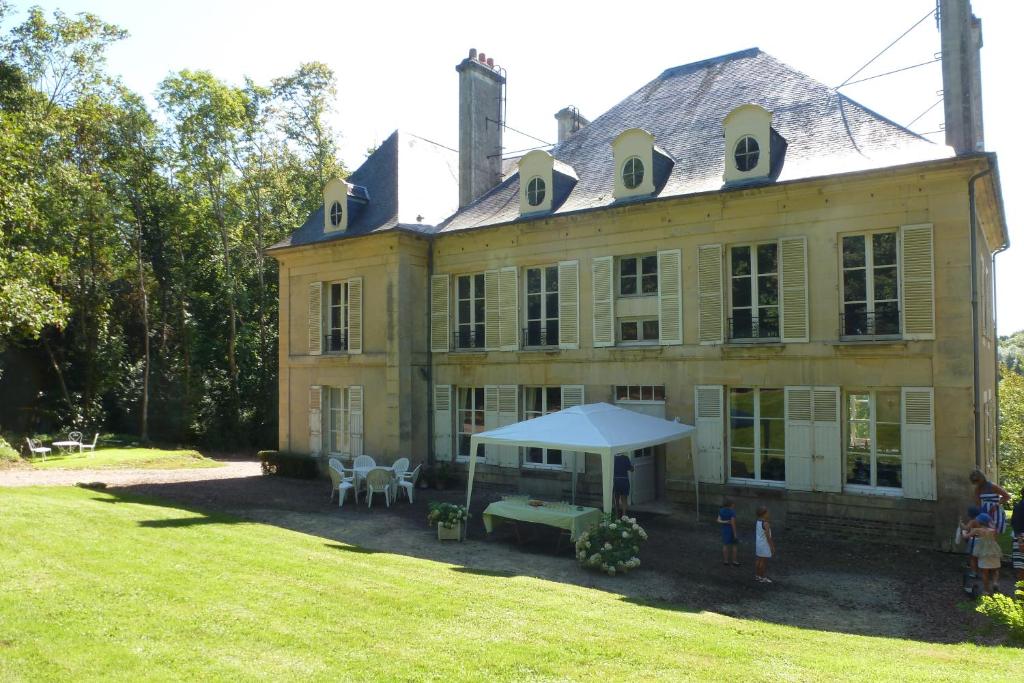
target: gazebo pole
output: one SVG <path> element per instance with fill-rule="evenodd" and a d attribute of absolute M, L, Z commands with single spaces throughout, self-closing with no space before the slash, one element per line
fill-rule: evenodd
<path fill-rule="evenodd" d="M 477 435 L 472 435 L 470 446 L 469 464 L 467 482 L 467 498 L 466 507 L 468 512 L 470 507 L 477 456 L 478 440 Z"/>
<path fill-rule="evenodd" d="M 602 465 L 603 508 L 605 513 L 611 513 L 613 509 L 613 482 L 614 464 L 611 449 L 606 449 L 606 451 L 601 453 Z"/>
<path fill-rule="evenodd" d="M 571 499 L 572 505 L 576 505 L 577 472 L 577 463 L 578 451 L 573 451 L 572 463 L 573 467 L 572 468 Z"/>

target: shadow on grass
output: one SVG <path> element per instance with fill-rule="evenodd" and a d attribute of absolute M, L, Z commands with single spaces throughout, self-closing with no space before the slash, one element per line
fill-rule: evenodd
<path fill-rule="evenodd" d="M 852 544 L 786 529 L 779 539 L 780 555 L 768 570 L 778 581 L 768 588 L 752 581 L 752 557 L 743 556 L 744 568 L 726 571 L 721 568 L 718 529 L 710 523 L 698 524 L 669 517 L 639 516 L 651 538 L 640 554 L 643 566 L 627 576 L 608 577 L 581 569 L 572 555 L 572 545 L 555 555 L 555 535 L 540 533 L 518 545 L 515 533 L 503 530 L 487 538 L 480 514 L 487 504 L 500 498 L 503 492 L 478 485 L 474 497 L 466 542 L 442 544 L 425 522 L 428 501 L 464 503 L 464 491 L 417 491 L 416 502 L 368 510 L 364 504 L 339 507 L 330 500 L 330 485 L 324 480 L 303 480 L 259 476 L 108 487 L 95 498 L 107 502 L 132 502 L 192 512 L 198 517 L 140 522 L 140 526 L 157 529 L 246 522 L 262 523 L 323 538 L 327 548 L 353 554 L 389 553 L 454 565 L 452 572 L 503 579 L 523 576 L 601 590 L 619 595 L 623 601 L 651 608 L 685 613 L 708 612 L 808 629 L 933 642 L 959 642 L 973 638 L 971 619 L 957 608 L 960 557 L 870 544 Z M 748 555 L 752 549 L 743 545 L 740 555 Z"/>

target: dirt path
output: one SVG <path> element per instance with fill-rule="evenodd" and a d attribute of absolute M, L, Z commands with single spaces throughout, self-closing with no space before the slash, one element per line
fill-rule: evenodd
<path fill-rule="evenodd" d="M 252 461 L 226 460 L 221 467 L 173 469 L 120 469 L 74 470 L 19 468 L 0 470 L 0 487 L 45 486 L 66 486 L 78 483 L 100 482 L 119 487 L 149 484 L 226 480 L 260 476 L 260 463 Z"/>

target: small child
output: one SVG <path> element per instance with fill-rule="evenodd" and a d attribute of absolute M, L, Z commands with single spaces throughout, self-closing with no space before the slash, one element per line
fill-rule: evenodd
<path fill-rule="evenodd" d="M 970 530 L 969 535 L 976 539 L 975 550 L 979 570 L 982 576 L 983 585 L 986 593 L 992 593 L 997 579 L 997 573 L 1001 565 L 1002 552 L 996 539 L 996 530 L 992 523 L 992 518 L 986 513 L 977 515 L 978 526 Z"/>
<path fill-rule="evenodd" d="M 767 507 L 762 505 L 757 508 L 757 520 L 755 524 L 755 552 L 756 556 L 755 573 L 755 580 L 761 583 L 772 583 L 771 579 L 766 576 L 767 561 L 775 555 L 775 547 L 770 525 L 770 515 Z"/>
<path fill-rule="evenodd" d="M 720 526 L 722 541 L 722 547 L 723 565 L 730 565 L 729 557 L 731 548 L 731 564 L 734 566 L 741 566 L 737 559 L 738 537 L 736 526 L 736 515 L 734 503 L 730 500 L 725 500 L 719 512 L 717 521 Z"/>
<path fill-rule="evenodd" d="M 972 506 L 967 509 L 968 518 L 966 522 L 961 518 L 958 536 L 958 541 L 966 541 L 966 549 L 969 559 L 969 567 L 970 569 L 969 578 L 974 579 L 978 578 L 978 565 L 977 556 L 975 550 L 977 539 L 971 535 L 971 531 L 981 525 L 977 522 L 977 518 L 981 512 L 980 508 Z"/>

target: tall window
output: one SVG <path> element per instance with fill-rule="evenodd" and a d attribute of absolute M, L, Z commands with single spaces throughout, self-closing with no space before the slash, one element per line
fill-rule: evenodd
<path fill-rule="evenodd" d="M 650 255 L 623 257 L 619 258 L 619 296 L 632 296 L 639 295 L 643 296 L 658 295 L 658 282 L 657 255 Z"/>
<path fill-rule="evenodd" d="M 785 482 L 785 413 L 784 390 L 780 388 L 730 388 L 729 393 L 730 478 L 770 482 Z"/>
<path fill-rule="evenodd" d="M 457 447 L 456 456 L 469 458 L 471 438 L 473 434 L 484 431 L 484 388 L 459 388 L 457 396 L 458 403 L 457 414 Z"/>
<path fill-rule="evenodd" d="M 536 387 L 524 387 L 524 419 L 532 419 L 561 410 L 561 387 Z M 525 449 L 524 462 L 527 466 L 561 468 L 563 464 L 562 450 L 530 447 Z"/>
<path fill-rule="evenodd" d="M 558 265 L 526 268 L 526 329 L 524 337 L 526 346 L 541 346 L 558 345 L 559 338 Z"/>
<path fill-rule="evenodd" d="M 457 321 L 456 348 L 482 348 L 485 344 L 485 280 L 483 272 L 475 274 L 459 276 L 456 281 L 457 291 Z"/>
<path fill-rule="evenodd" d="M 902 485 L 902 454 L 900 412 L 900 392 L 896 390 L 852 392 L 847 394 L 847 408 L 848 430 L 846 444 L 846 485 L 886 489 L 900 489 Z"/>
<path fill-rule="evenodd" d="M 347 390 L 339 387 L 327 387 L 328 450 L 332 453 L 337 454 L 348 453 L 349 449 L 348 436 L 348 427 Z"/>
<path fill-rule="evenodd" d="M 842 334 L 848 336 L 875 335 L 899 335 L 899 290 L 897 256 L 897 231 L 885 231 L 859 235 L 842 236 L 843 295 Z"/>
<path fill-rule="evenodd" d="M 348 347 L 347 333 L 348 329 L 348 284 L 343 282 L 330 283 L 329 289 L 328 312 L 328 333 L 326 341 L 326 347 L 329 352 L 345 351 Z"/>
<path fill-rule="evenodd" d="M 775 338 L 779 337 L 779 294 L 778 243 L 765 244 L 734 246 L 730 249 L 731 298 L 732 311 L 730 330 L 730 338 L 737 339 Z"/>

